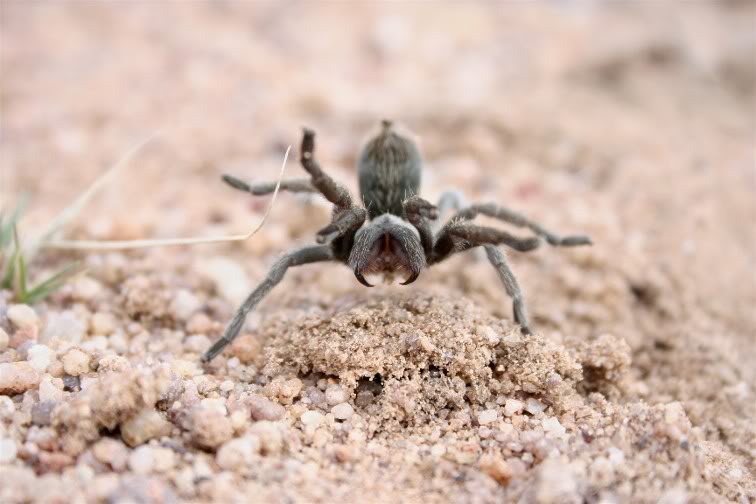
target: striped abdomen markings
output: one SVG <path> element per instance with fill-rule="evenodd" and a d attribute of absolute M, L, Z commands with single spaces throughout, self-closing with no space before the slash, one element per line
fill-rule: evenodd
<path fill-rule="evenodd" d="M 394 131 L 390 122 L 384 120 L 382 130 L 376 137 L 369 141 L 362 151 L 358 163 L 359 187 L 363 201 L 371 219 L 383 214 L 388 213 L 404 218 L 403 200 L 419 192 L 421 177 L 421 156 L 414 142 Z"/>

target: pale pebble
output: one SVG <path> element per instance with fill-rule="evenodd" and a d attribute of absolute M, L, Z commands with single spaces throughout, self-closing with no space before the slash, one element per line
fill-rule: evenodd
<path fill-rule="evenodd" d="M 533 415 L 541 413 L 545 410 L 547 406 L 539 400 L 533 398 L 529 398 L 525 406 L 525 410 Z"/>
<path fill-rule="evenodd" d="M 561 437 L 565 435 L 566 431 L 565 427 L 560 424 L 559 420 L 555 417 L 550 417 L 543 420 L 542 424 L 544 431 L 551 434 L 556 437 Z"/>
<path fill-rule="evenodd" d="M 1 352 L 8 348 L 10 340 L 10 338 L 6 331 L 1 328 L 0 329 L 0 352 Z"/>
<path fill-rule="evenodd" d="M 25 328 L 36 327 L 39 322 L 39 318 L 35 311 L 30 306 L 23 304 L 16 304 L 9 307 L 6 314 L 11 323 L 17 328 Z"/>
<path fill-rule="evenodd" d="M 490 326 L 478 326 L 476 329 L 476 334 L 480 337 L 484 338 L 489 344 L 493 345 L 498 344 L 501 338 Z"/>
<path fill-rule="evenodd" d="M 189 378 L 202 373 L 196 362 L 186 360 L 178 359 L 171 362 L 171 368 L 172 372 L 182 378 Z"/>
<path fill-rule="evenodd" d="M 104 437 L 92 446 L 92 452 L 95 458 L 101 463 L 110 465 L 111 468 L 117 471 L 123 470 L 126 467 L 130 453 L 127 447 L 121 442 L 112 438 Z"/>
<path fill-rule="evenodd" d="M 5 438 L 0 438 L 0 464 L 10 463 L 16 460 L 17 454 L 17 447 L 15 441 L 11 439 Z"/>
<path fill-rule="evenodd" d="M 259 421 L 262 420 L 274 421 L 283 418 L 286 412 L 285 408 L 279 404 L 275 403 L 264 397 L 256 394 L 252 394 L 247 397 L 244 402 L 249 406 L 252 418 Z"/>
<path fill-rule="evenodd" d="M 187 321 L 202 305 L 200 299 L 191 292 L 185 289 L 181 289 L 176 292 L 171 304 L 171 308 L 175 318 L 178 320 Z"/>
<path fill-rule="evenodd" d="M 353 415 L 354 411 L 352 406 L 348 403 L 342 403 L 332 407 L 331 412 L 337 420 L 347 420 Z"/>
<path fill-rule="evenodd" d="M 252 289 L 252 285 L 246 272 L 239 263 L 225 257 L 213 257 L 197 263 L 196 270 L 199 275 L 213 282 L 216 288 L 224 299 L 234 304 L 238 304 L 244 300 Z"/>
<path fill-rule="evenodd" d="M 325 399 L 329 406 L 334 406 L 345 402 L 349 399 L 347 391 L 341 385 L 335 384 L 331 384 L 326 388 L 325 393 Z"/>
<path fill-rule="evenodd" d="M 121 424 L 120 429 L 121 435 L 126 444 L 132 447 L 140 445 L 151 439 L 155 439 L 160 437 L 169 435 L 171 431 L 171 425 L 160 413 L 151 408 L 141 410 L 141 411 Z"/>
<path fill-rule="evenodd" d="M 49 314 L 46 326 L 39 341 L 45 343 L 55 339 L 59 339 L 70 343 L 77 344 L 81 342 L 86 332 L 86 325 L 75 316 L 74 312 L 69 310 L 58 313 L 54 312 Z"/>
<path fill-rule="evenodd" d="M 496 410 L 484 410 L 480 412 L 479 411 L 477 419 L 480 425 L 486 425 L 494 422 L 498 419 L 498 414 Z"/>
<path fill-rule="evenodd" d="M 57 402 L 63 400 L 63 390 L 55 385 L 51 376 L 49 375 L 45 375 L 40 383 L 38 392 L 40 401 L 48 401 Z"/>
<path fill-rule="evenodd" d="M 74 283 L 73 282 L 72 294 L 74 298 L 80 301 L 89 301 L 94 299 L 101 293 L 103 288 L 101 283 L 91 277 L 83 276 L 76 279 Z"/>
<path fill-rule="evenodd" d="M 200 403 L 201 407 L 209 411 L 213 411 L 222 415 L 228 415 L 228 410 L 225 403 L 225 399 L 221 398 L 203 398 Z"/>
<path fill-rule="evenodd" d="M 504 416 L 510 417 L 522 411 L 524 406 L 523 402 L 515 399 L 507 399 L 504 408 Z"/>
<path fill-rule="evenodd" d="M 150 446 L 144 445 L 135 449 L 130 455 L 128 461 L 129 468 L 134 472 L 138 474 L 148 474 L 154 471 L 155 461 L 153 450 Z"/>
<path fill-rule="evenodd" d="M 90 318 L 90 330 L 93 334 L 107 336 L 113 333 L 116 328 L 116 322 L 114 317 L 112 314 L 103 312 L 97 312 Z"/>
<path fill-rule="evenodd" d="M 47 369 L 51 362 L 53 357 L 53 351 L 47 346 L 40 344 L 32 345 L 27 352 L 27 360 L 32 367 L 39 372 L 44 373 Z"/>
<path fill-rule="evenodd" d="M 73 348 L 67 352 L 61 359 L 65 373 L 71 376 L 79 376 L 88 372 L 91 360 L 90 355 L 77 348 Z"/>
<path fill-rule="evenodd" d="M 19 394 L 36 387 L 39 383 L 41 378 L 38 372 L 27 362 L 14 362 L 10 363 L 0 363 L 0 394 L 9 395 Z"/>
<path fill-rule="evenodd" d="M 306 426 L 310 426 L 315 427 L 319 426 L 325 418 L 323 414 L 317 411 L 313 410 L 308 410 L 301 415 L 300 419 L 302 423 Z"/>
<path fill-rule="evenodd" d="M 216 462 L 222 469 L 231 470 L 236 470 L 250 463 L 260 451 L 261 446 L 260 439 L 256 436 L 247 436 L 240 438 L 231 440 L 223 444 L 219 449 L 216 456 Z"/>

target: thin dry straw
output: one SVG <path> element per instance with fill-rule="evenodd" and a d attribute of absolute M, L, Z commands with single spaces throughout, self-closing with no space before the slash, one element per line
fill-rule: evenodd
<path fill-rule="evenodd" d="M 100 241 L 94 240 L 62 240 L 45 243 L 41 246 L 48 248 L 74 250 L 116 250 L 146 248 L 151 247 L 189 245 L 239 241 L 247 240 L 260 230 L 268 218 L 278 194 L 291 147 L 290 145 L 286 151 L 273 195 L 259 224 L 250 233 L 225 236 L 200 238 L 179 238 L 144 240 Z M 151 140 L 154 135 L 134 147 L 121 161 L 93 184 L 79 199 L 66 210 L 76 207 L 78 211 L 88 200 L 104 181 L 105 178 L 110 176 L 127 161 L 129 157 Z M 59 216 L 58 220 L 62 220 Z"/>

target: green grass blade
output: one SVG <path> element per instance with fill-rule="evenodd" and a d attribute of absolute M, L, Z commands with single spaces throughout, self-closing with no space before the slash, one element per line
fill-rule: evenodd
<path fill-rule="evenodd" d="M 29 304 L 33 304 L 43 299 L 61 287 L 69 278 L 77 273 L 81 270 L 80 266 L 80 262 L 76 261 L 67 265 L 60 271 L 27 292 L 25 298 L 25 303 Z"/>
<path fill-rule="evenodd" d="M 6 222 L 3 215 L 0 215 L 0 249 L 3 249 L 10 244 L 13 239 L 14 230 L 25 210 L 29 199 L 27 195 L 22 195 L 22 196 Z"/>
<path fill-rule="evenodd" d="M 20 251 L 17 255 L 18 278 L 17 291 L 17 296 L 23 301 L 27 295 L 27 271 L 26 262 L 24 258 L 23 252 L 21 249 L 17 231 L 14 226 L 14 243 L 17 251 Z"/>
<path fill-rule="evenodd" d="M 7 268 L 4 274 L 0 283 L 0 288 L 11 290 L 13 287 L 13 282 L 15 275 L 15 270 L 20 250 L 16 248 L 13 254 L 10 258 L 7 264 Z"/>

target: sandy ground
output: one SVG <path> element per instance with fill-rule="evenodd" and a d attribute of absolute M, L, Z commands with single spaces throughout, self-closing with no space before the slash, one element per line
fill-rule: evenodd
<path fill-rule="evenodd" d="M 7 291 L 0 296 L 0 502 L 86 502 L 750 502 L 756 501 L 756 309 L 756 174 L 754 170 L 756 11 L 752 2 L 627 2 L 601 7 L 595 2 L 383 4 L 237 2 L 33 3 L 2 0 L 0 4 L 0 196 L 4 207 L 25 191 L 32 200 L 21 232 L 31 235 L 138 141 L 158 129 L 163 133 L 79 216 L 68 235 L 99 239 L 218 235 L 245 231 L 259 221 L 267 200 L 255 200 L 220 183 L 222 172 L 260 181 L 275 178 L 286 146 L 298 144 L 302 124 L 318 131 L 318 156 L 329 172 L 356 189 L 355 159 L 362 141 L 384 116 L 400 121 L 419 137 L 426 160 L 422 195 L 431 200 L 452 186 L 474 201 L 496 201 L 520 210 L 560 233 L 590 233 L 594 247 L 568 250 L 543 247 L 532 254 L 509 253 L 537 331 L 523 338 L 511 322 L 510 302 L 487 261 L 469 252 L 426 272 L 412 286 L 384 285 L 368 291 L 342 265 L 321 265 L 294 269 L 252 315 L 239 342 L 205 368 L 197 358 L 220 333 L 238 303 L 282 252 L 308 242 L 329 219 L 329 207 L 318 198 L 280 195 L 263 230 L 246 243 L 82 254 L 87 271 L 33 310 L 14 305 Z M 78 254 L 46 253 L 34 269 L 40 275 Z M 300 166 L 290 161 L 287 176 L 302 176 Z"/>

